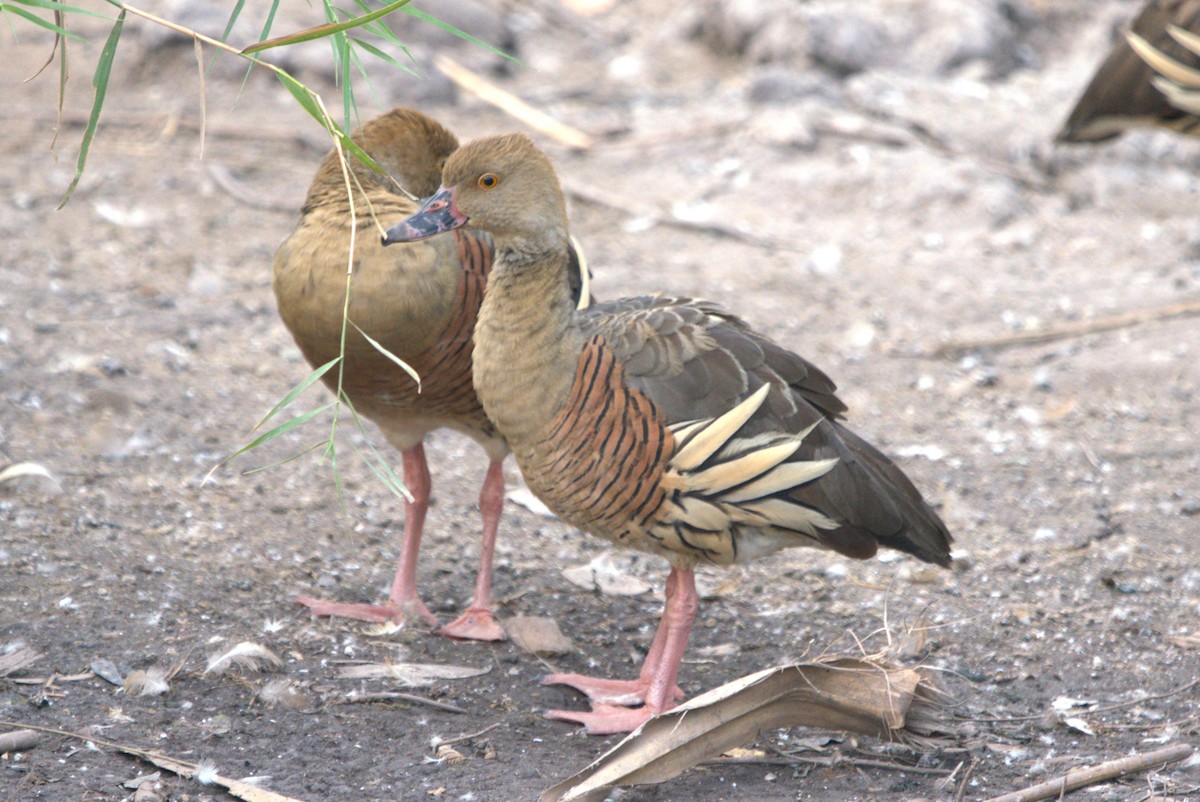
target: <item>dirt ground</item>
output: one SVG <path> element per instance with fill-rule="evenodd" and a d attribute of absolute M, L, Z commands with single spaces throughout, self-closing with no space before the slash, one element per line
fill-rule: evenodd
<path fill-rule="evenodd" d="M 591 259 L 598 298 L 660 290 L 718 300 L 829 371 L 851 408 L 851 425 L 897 458 L 940 510 L 956 538 L 957 568 L 946 572 L 891 556 L 862 564 L 803 549 L 711 577 L 680 683 L 689 696 L 762 668 L 820 654 L 883 650 L 890 635 L 905 663 L 923 664 L 957 703 L 945 713 L 969 732 L 923 750 L 802 731 L 762 733 L 752 760 L 703 765 L 668 785 L 627 790 L 620 800 L 983 800 L 1083 766 L 1172 744 L 1200 744 L 1200 565 L 1196 562 L 1200 506 L 1200 343 L 1196 319 L 1165 314 L 1200 297 L 1200 145 L 1149 131 L 1098 147 L 1056 147 L 1049 142 L 1122 21 L 1140 2 L 833 2 L 627 3 L 587 17 L 549 0 L 515 0 L 503 22 L 527 66 L 496 71 L 494 59 L 399 23 L 432 75 L 424 81 L 375 69 L 379 99 L 360 89 L 364 117 L 396 104 L 419 105 L 465 138 L 521 127 L 508 116 L 437 77 L 430 55 L 448 53 L 596 141 L 575 152 L 542 137 L 571 196 L 573 226 Z M 602 544 L 515 504 L 505 509 L 496 583 L 501 616 L 552 616 L 579 651 L 545 662 L 516 649 L 310 619 L 291 603 L 298 593 L 364 601 L 382 598 L 394 569 L 404 510 L 353 453 L 365 440 L 344 426 L 338 440 L 344 508 L 327 463 L 312 455 L 250 474 L 326 437 L 328 425 L 312 423 L 204 477 L 308 370 L 275 313 L 269 266 L 329 142 L 272 77 L 243 74 L 226 60 L 209 73 L 203 158 L 193 49 L 132 17 L 118 55 L 104 120 L 79 192 L 60 212 L 91 98 L 90 73 L 107 29 L 88 23 L 89 44 L 74 47 L 65 123 L 53 152 L 54 70 L 23 84 L 47 55 L 47 39 L 18 20 L 1 31 L 0 164 L 0 463 L 39 463 L 58 480 L 11 482 L 0 494 L 0 655 L 29 647 L 42 657 L 0 681 L 0 719 L 55 728 L 199 762 L 302 800 L 530 800 L 615 744 L 537 715 L 545 707 L 584 707 L 577 693 L 536 683 L 549 667 L 633 675 L 648 645 L 661 603 L 662 564 L 643 558 L 622 564 L 654 590 L 622 597 L 580 589 L 560 574 L 601 554 Z M 469 599 L 477 551 L 477 494 L 485 459 L 470 441 L 441 432 L 428 443 L 436 493 L 420 571 L 425 598 L 446 618 Z M 130 800 L 122 783 L 154 769 L 138 758 L 49 734 L 35 750 L 0 758 L 0 800 Z M 1200 769 L 1193 760 L 1078 792 L 1086 800 L 1200 799 Z M 340 660 L 465 665 L 488 673 L 418 688 L 339 677 Z M 245 640 L 270 648 L 283 663 L 269 672 L 203 673 L 207 657 Z M 129 671 L 180 666 L 165 695 L 135 696 L 88 672 L 98 663 Z M 281 57 L 337 105 L 320 47 Z M 162 800 L 228 800 L 223 791 L 164 773 Z M 348 693 L 402 690 L 461 710 L 400 701 L 348 704 Z M 1074 334 L 1010 347 L 955 345 L 1072 327 Z M 219 34 L 224 11 L 191 4 L 192 23 Z M 465 761 L 440 760 L 431 741 L 487 731 L 455 745 Z M 1143 323 L 1087 332 L 1108 318 L 1141 310 Z M 476 14 L 469 23 L 498 37 L 498 18 Z M 326 401 L 314 388 L 300 409 Z M 1083 705 L 1054 714 L 1062 697 Z"/>

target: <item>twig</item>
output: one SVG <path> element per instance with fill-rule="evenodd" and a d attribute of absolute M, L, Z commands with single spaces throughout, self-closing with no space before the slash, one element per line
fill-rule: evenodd
<path fill-rule="evenodd" d="M 1191 746 L 1183 743 L 1150 752 L 1109 761 L 1087 768 L 1074 769 L 1058 778 L 992 799 L 988 802 L 1034 802 L 1059 796 L 1086 786 L 1107 781 L 1181 760 L 1191 755 L 1193 751 Z"/>
<path fill-rule="evenodd" d="M 474 739 L 501 726 L 503 722 L 498 721 L 477 732 L 450 739 L 439 740 L 437 746 L 449 745 L 453 745 Z"/>
<path fill-rule="evenodd" d="M 482 100 L 495 106 L 519 121 L 567 146 L 579 149 L 589 149 L 592 145 L 591 137 L 579 130 L 558 121 L 443 54 L 435 58 L 435 65 L 455 84 Z"/>
<path fill-rule="evenodd" d="M 396 691 L 382 691 L 378 692 L 362 693 L 357 692 L 347 696 L 342 703 L 367 703 L 381 701 L 405 701 L 428 706 L 448 712 L 467 714 L 466 710 L 450 704 L 407 693 Z"/>
<path fill-rule="evenodd" d="M 978 349 L 1000 349 L 1017 346 L 1032 345 L 1139 325 L 1148 322 L 1200 315 L 1200 301 L 1188 301 L 1154 308 L 1123 313 L 1053 328 L 996 337 L 990 337 L 946 343 L 934 350 L 933 355 L 940 357 L 956 356 Z"/>
<path fill-rule="evenodd" d="M 965 796 L 969 781 L 977 764 L 978 763 L 973 757 L 960 782 L 956 793 L 954 802 L 962 802 Z"/>
<path fill-rule="evenodd" d="M 895 762 L 863 758 L 841 757 L 804 757 L 793 756 L 777 758 L 759 758 L 721 757 L 702 762 L 698 765 L 755 765 L 788 766 L 803 763 L 831 768 L 843 766 L 852 766 L 862 768 L 874 768 L 920 774 L 943 776 L 951 774 L 950 770 L 939 768 L 931 768 L 909 765 Z"/>

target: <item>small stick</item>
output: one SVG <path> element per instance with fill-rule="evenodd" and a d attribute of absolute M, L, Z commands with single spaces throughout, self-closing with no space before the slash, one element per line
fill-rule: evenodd
<path fill-rule="evenodd" d="M 1107 781 L 1181 760 L 1193 754 L 1192 747 L 1186 744 L 1178 744 L 1149 752 L 1105 762 L 1092 767 L 1075 769 L 1055 779 L 992 799 L 988 802 L 1035 802 L 1056 797 L 1083 787 Z"/>
<path fill-rule="evenodd" d="M 474 733 L 459 736 L 455 738 L 441 740 L 436 744 L 439 746 L 448 746 L 472 740 L 489 732 L 501 726 L 504 722 L 498 721 L 479 731 Z"/>
<path fill-rule="evenodd" d="M 0 754 L 31 750 L 39 744 L 40 738 L 37 732 L 29 729 L 22 729 L 0 734 Z"/>
<path fill-rule="evenodd" d="M 431 707 L 453 713 L 466 714 L 468 711 L 450 704 L 407 693 L 395 691 L 383 691 L 367 693 L 355 693 L 346 697 L 344 703 L 366 703 L 380 701 L 406 701 Z"/>
<path fill-rule="evenodd" d="M 955 356 L 977 349 L 1000 349 L 1017 346 L 1033 345 L 1095 333 L 1130 327 L 1149 322 L 1200 315 L 1200 301 L 1190 301 L 1165 306 L 1113 315 L 1059 327 L 990 338 L 984 338 L 946 343 L 934 350 L 933 355 L 940 357 Z"/>
<path fill-rule="evenodd" d="M 860 768 L 872 768 L 918 774 L 945 776 L 953 773 L 947 769 L 915 766 L 894 762 L 864 758 L 842 757 L 809 757 L 790 756 L 782 758 L 758 758 L 720 757 L 704 761 L 699 765 L 747 765 L 792 766 L 801 763 L 832 768 L 844 766 L 852 766 Z"/>
<path fill-rule="evenodd" d="M 563 144 L 576 149 L 589 149 L 592 145 L 591 137 L 584 133 L 553 118 L 448 57 L 440 55 L 435 58 L 435 66 L 456 84 L 480 99 L 495 106 L 519 121 Z"/>

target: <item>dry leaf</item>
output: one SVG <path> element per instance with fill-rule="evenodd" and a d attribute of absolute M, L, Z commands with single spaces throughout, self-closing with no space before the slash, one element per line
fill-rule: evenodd
<path fill-rule="evenodd" d="M 227 778 L 217 774 L 216 768 L 211 762 L 203 761 L 199 764 L 189 764 L 157 753 L 125 748 L 118 745 L 113 746 L 118 750 L 145 760 L 161 768 L 187 778 L 193 778 L 204 784 L 216 785 L 224 788 L 232 795 L 247 802 L 303 802 L 295 798 L 288 797 L 243 781 Z"/>
<path fill-rule="evenodd" d="M 574 584 L 587 590 L 597 590 L 606 595 L 628 596 L 639 595 L 650 591 L 652 586 L 646 581 L 622 571 L 617 562 L 618 558 L 611 552 L 604 552 L 587 564 L 566 569 L 561 572 L 563 577 Z"/>
<path fill-rule="evenodd" d="M 793 664 L 764 670 L 709 691 L 649 721 L 584 770 L 541 794 L 538 802 L 599 802 L 615 787 L 666 782 L 700 762 L 756 740 L 759 731 L 800 726 L 853 732 L 891 740 L 949 730 L 939 718 L 934 700 L 938 694 L 916 670 L 859 658 L 829 658 L 817 662 Z"/>
<path fill-rule="evenodd" d="M 488 673 L 492 669 L 438 664 L 398 663 L 389 664 L 375 663 L 366 663 L 342 667 L 339 672 L 340 677 L 350 679 L 392 679 L 397 680 L 409 686 L 425 686 L 441 679 L 463 679 Z"/>
<path fill-rule="evenodd" d="M 15 672 L 31 665 L 41 658 L 42 654 L 20 642 L 15 642 L 7 645 L 0 657 L 0 677 L 6 677 Z"/>
<path fill-rule="evenodd" d="M 531 654 L 547 656 L 562 655 L 575 650 L 572 641 L 562 633 L 555 620 L 547 617 L 519 616 L 505 620 L 504 626 L 510 640 L 520 649 Z"/>
<path fill-rule="evenodd" d="M 204 674 L 221 674 L 234 667 L 241 668 L 253 672 L 264 671 L 266 667 L 275 668 L 281 665 L 283 661 L 266 647 L 250 642 L 241 642 L 227 652 L 212 655 L 207 662 Z"/>

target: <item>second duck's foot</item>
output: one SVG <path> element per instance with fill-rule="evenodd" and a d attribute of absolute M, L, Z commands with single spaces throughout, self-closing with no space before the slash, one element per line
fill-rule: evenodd
<path fill-rule="evenodd" d="M 573 722 L 583 725 L 589 735 L 606 735 L 631 732 L 656 715 L 647 707 L 630 708 L 615 705 L 595 704 L 591 712 L 583 712 L 560 710 L 551 710 L 544 713 L 545 718 Z"/>
<path fill-rule="evenodd" d="M 550 674 L 541 679 L 542 685 L 566 685 L 582 692 L 597 706 L 619 706 L 631 707 L 642 704 L 646 701 L 649 688 L 649 681 L 637 680 L 618 680 L 597 678 L 579 674 Z M 684 697 L 683 693 L 676 685 L 673 689 L 672 698 L 680 702 Z"/>
<path fill-rule="evenodd" d="M 307 597 L 297 597 L 296 603 L 306 607 L 315 616 L 324 616 L 353 619 L 372 623 L 403 622 L 414 623 L 422 622 L 430 626 L 437 626 L 437 618 L 418 600 L 401 606 L 390 602 L 378 605 L 359 603 L 339 603 Z"/>
<path fill-rule="evenodd" d="M 434 633 L 453 639 L 484 641 L 503 641 L 507 639 L 507 635 L 490 610 L 474 608 L 469 608 L 464 614 L 454 621 L 436 629 Z"/>

